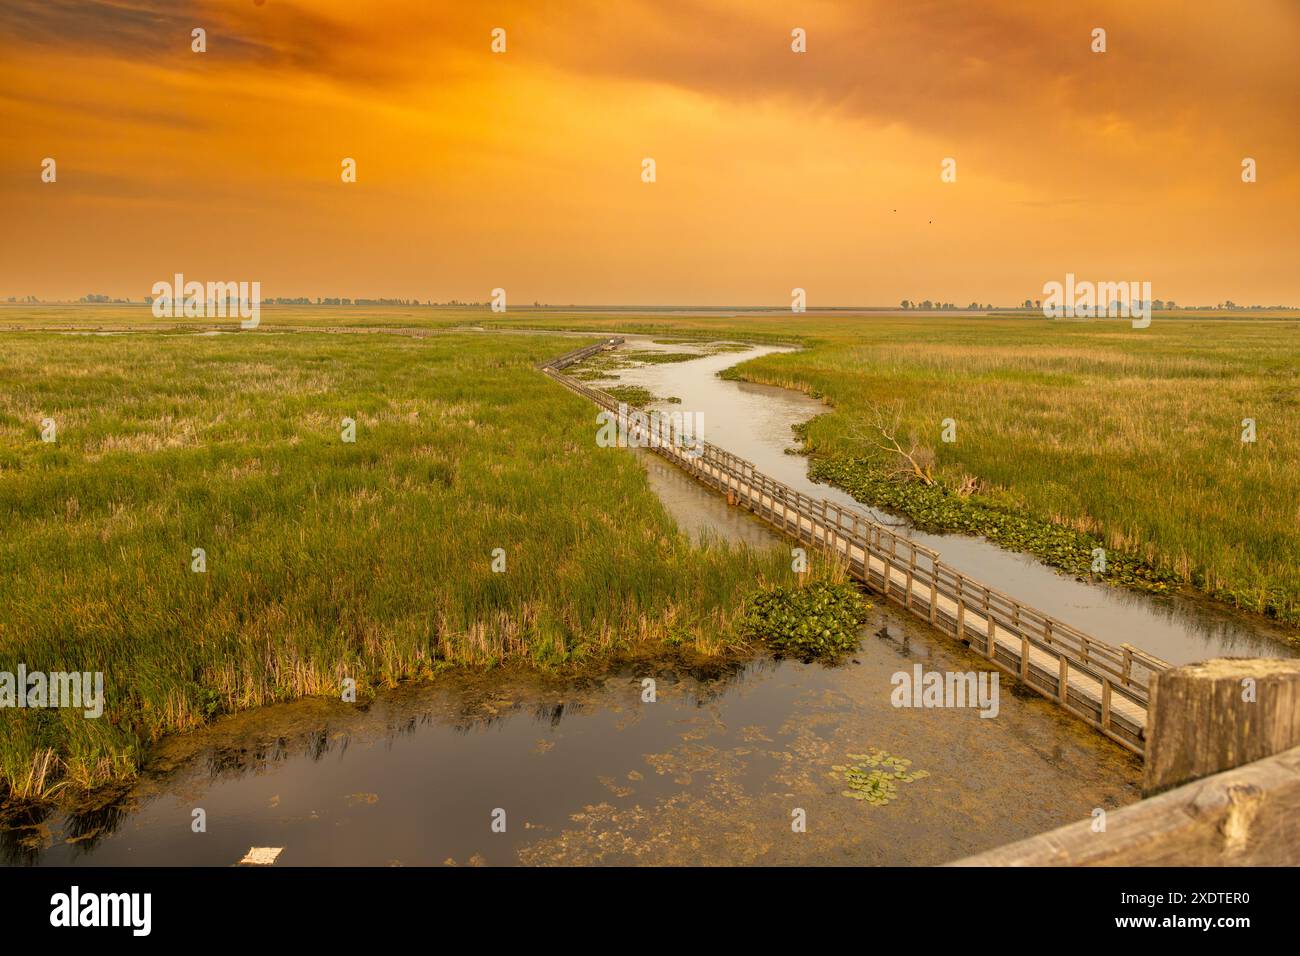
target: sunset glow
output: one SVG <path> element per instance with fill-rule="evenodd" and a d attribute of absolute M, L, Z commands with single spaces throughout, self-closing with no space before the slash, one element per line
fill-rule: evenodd
<path fill-rule="evenodd" d="M 400 2 L 8 2 L 0 12 L 0 203 L 5 219 L 0 294 L 72 299 L 92 291 L 140 300 L 154 281 L 175 274 L 259 280 L 266 296 L 386 296 L 483 301 L 499 286 L 517 303 L 788 304 L 791 287 L 807 288 L 809 306 L 895 304 L 903 297 L 1013 304 L 1068 273 L 1150 280 L 1155 297 L 1187 302 L 1300 303 L 1299 70 L 1300 10 L 1293 2 L 1012 4 L 771 2 L 457 3 Z M 791 29 L 807 30 L 807 54 L 791 52 Z M 192 28 L 207 29 L 207 53 L 191 52 Z M 340 182 L 343 158 L 357 160 L 357 183 Z M 1094 27 L 1107 29 L 1107 52 L 1089 50 Z M 43 158 L 57 159 L 57 183 L 41 182 Z M 1257 160 L 1258 182 L 1240 181 L 1244 157 Z M 957 160 L 957 182 L 940 182 L 943 158 Z M 491 52 L 491 31 L 507 30 L 507 52 Z M 656 160 L 657 182 L 641 182 L 641 163 Z"/>

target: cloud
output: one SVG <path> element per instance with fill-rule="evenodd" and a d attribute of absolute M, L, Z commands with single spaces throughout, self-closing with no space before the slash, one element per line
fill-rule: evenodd
<path fill-rule="evenodd" d="M 525 297 L 569 301 L 605 299 L 765 301 L 769 285 L 818 284 L 820 302 L 896 301 L 901 295 L 1018 300 L 1049 275 L 1124 256 L 1167 265 L 1162 287 L 1187 300 L 1179 268 L 1208 283 L 1265 269 L 1271 301 L 1299 291 L 1280 263 L 1297 250 L 1293 218 L 1300 201 L 1300 73 L 1294 65 L 1300 6 L 1286 0 L 1176 2 L 1172 0 L 1036 3 L 1007 0 L 618 0 L 431 2 L 424 0 L 180 0 L 8 0 L 0 10 L 0 202 L 20 198 L 19 223 L 57 240 L 44 205 L 61 196 L 57 224 L 95 240 L 109 226 L 122 236 L 114 262 L 140 261 L 137 284 L 162 269 L 177 242 L 153 242 L 152 204 L 188 204 L 213 235 L 185 234 L 187 246 L 227 265 L 252 252 L 297 293 L 342 275 L 389 294 L 421 294 L 428 261 L 467 284 L 433 293 L 474 297 L 510 262 L 543 287 Z M 32 172 L 43 155 L 60 157 L 59 192 L 42 192 Z M 75 272 L 77 259 L 44 264 L 20 248 L 10 268 Z M 339 244 L 370 238 L 341 268 L 318 272 Z M 1248 192 L 1236 176 L 1243 155 L 1260 160 L 1261 183 Z M 340 193 L 339 157 L 358 156 L 361 182 Z M 642 189 L 638 163 L 647 154 L 660 159 L 660 182 Z M 958 185 L 939 186 L 939 160 L 958 159 Z M 208 30 L 208 53 L 190 53 L 190 29 Z M 490 31 L 507 29 L 508 54 L 490 54 Z M 808 53 L 790 52 L 790 29 L 807 29 Z M 1091 53 L 1091 30 L 1107 29 L 1108 53 Z M 113 203 L 116 219 L 95 218 L 93 197 Z M 932 285 L 934 272 L 961 278 L 961 288 Z M 1250 298 L 1253 292 L 1225 287 L 1209 296 Z"/>
<path fill-rule="evenodd" d="M 0 29 L 25 43 L 93 50 L 100 55 L 172 61 L 191 67 L 187 39 L 194 24 L 208 28 L 210 55 L 263 70 L 268 78 L 305 73 L 348 87 L 400 88 L 444 81 L 468 68 L 487 71 L 489 32 L 496 25 L 508 29 L 511 61 L 594 78 L 669 85 L 740 107 L 771 98 L 814 113 L 845 114 L 878 124 L 899 123 L 941 136 L 999 135 L 1041 145 L 1121 117 L 1143 136 L 1192 127 L 1205 135 L 1252 135 L 1274 146 L 1298 145 L 1294 116 L 1300 111 L 1300 76 L 1292 59 L 1300 33 L 1300 7 L 1288 0 L 1256 0 L 1245 13 L 1235 2 L 1156 0 L 1059 4 L 990 0 L 975 4 L 958 0 L 844 0 L 818 3 L 756 2 L 752 0 L 574 0 L 558 5 L 515 0 L 446 4 L 392 0 L 246 3 L 79 0 L 9 0 L 0 11 Z M 808 30 L 809 53 L 794 57 L 788 47 L 793 26 Z M 1091 53 L 1091 30 L 1098 25 L 1108 30 L 1108 53 Z"/>

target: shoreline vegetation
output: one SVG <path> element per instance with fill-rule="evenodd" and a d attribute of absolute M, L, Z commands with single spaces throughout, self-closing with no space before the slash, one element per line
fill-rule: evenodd
<path fill-rule="evenodd" d="M 906 518 L 916 529 L 933 533 L 981 536 L 1008 550 L 1031 554 L 1050 566 L 1075 576 L 1160 594 L 1180 585 L 1174 573 L 1160 569 L 1132 554 L 1107 549 L 1105 570 L 1094 570 L 1094 554 L 1103 540 L 1068 527 L 1009 510 L 990 498 L 937 482 L 933 485 L 896 477 L 888 463 L 878 458 L 823 458 L 811 460 L 808 473 L 815 480 L 838 487 L 864 503 Z"/>
<path fill-rule="evenodd" d="M 0 552 L 0 669 L 104 673 L 106 705 L 99 720 L 66 708 L 5 709 L 0 756 L 0 799 L 10 810 L 35 801 L 71 801 L 134 778 L 158 738 L 199 727 L 222 715 L 306 696 L 339 696 L 350 678 L 362 703 L 376 687 L 431 679 L 452 669 L 519 668 L 578 676 L 616 660 L 659 654 L 702 662 L 755 652 L 738 626 L 756 589 L 797 584 L 787 552 L 694 542 L 675 526 L 632 456 L 598 446 L 588 404 L 536 373 L 536 363 L 572 348 L 574 340 L 541 335 L 204 335 L 165 333 L 106 336 L 4 332 L 0 377 L 13 386 L 0 394 L 0 512 L 7 526 Z M 840 569 L 815 561 L 808 582 L 843 583 Z M 56 421 L 57 441 L 41 441 L 41 421 Z M 344 418 L 355 422 L 355 442 L 341 437 Z"/>
<path fill-rule="evenodd" d="M 1174 357 L 1165 346 L 1150 356 L 1135 356 L 1126 342 L 1111 355 L 1090 346 L 1077 367 L 1066 369 L 1064 350 L 1026 348 L 1015 357 L 1008 342 L 973 348 L 966 358 L 945 342 L 935 354 L 906 356 L 895 342 L 883 354 L 850 369 L 846 356 L 835 356 L 830 374 L 825 351 L 766 356 L 724 371 L 729 378 L 793 388 L 834 406 L 798 430 L 812 479 L 835 485 L 865 503 L 903 516 L 923 531 L 981 535 L 1011 550 L 1027 552 L 1065 573 L 1152 593 L 1185 587 L 1212 600 L 1295 628 L 1290 640 L 1300 641 L 1300 432 L 1300 327 L 1259 330 L 1236 345 L 1222 339 L 1192 344 L 1200 329 L 1182 334 L 1191 355 Z M 898 454 L 865 447 L 860 423 L 878 413 L 872 395 L 892 410 L 933 467 L 932 484 L 898 467 Z M 1270 434 L 1242 442 L 1246 418 Z M 946 445 L 940 438 L 945 419 L 956 425 L 957 441 Z M 1095 549 L 1105 550 L 1105 572 L 1093 572 Z M 978 372 L 963 383 L 962 367 L 974 365 Z M 873 365 L 884 377 L 869 383 Z"/>

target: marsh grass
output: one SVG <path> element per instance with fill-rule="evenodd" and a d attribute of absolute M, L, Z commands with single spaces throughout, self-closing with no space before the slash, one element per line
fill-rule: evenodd
<path fill-rule="evenodd" d="M 151 741 L 230 712 L 309 695 L 339 695 L 343 678 L 356 679 L 361 700 L 376 686 L 431 677 L 443 668 L 515 665 L 563 672 L 599 660 L 672 648 L 705 657 L 729 654 L 745 645 L 732 626 L 755 582 L 790 583 L 788 555 L 710 543 L 694 547 L 665 513 L 633 455 L 596 446 L 595 409 L 535 371 L 536 362 L 574 347 L 573 338 L 468 334 L 415 338 L 385 335 L 278 334 L 73 336 L 10 331 L 0 342 L 0 521 L 0 670 L 104 671 L 107 707 L 100 720 L 69 710 L 4 710 L 0 778 L 10 798 L 34 798 L 126 779 L 138 770 Z M 58 443 L 41 443 L 38 423 L 47 416 L 58 422 Z M 355 445 L 339 437 L 344 416 L 357 422 Z M 206 574 L 191 571 L 193 548 L 206 549 Z M 506 573 L 491 571 L 494 548 L 505 549 Z"/>
<path fill-rule="evenodd" d="M 1152 568 L 1157 576 L 1190 585 L 1230 604 L 1300 624 L 1300 322 L 1157 322 L 1141 332 L 1117 324 L 972 321 L 881 321 L 853 341 L 819 344 L 803 353 L 765 356 L 733 371 L 747 380 L 795 388 L 833 404 L 835 410 L 812 421 L 804 432 L 806 450 L 831 462 L 824 474 L 851 473 L 865 455 L 853 428 L 879 407 L 890 408 L 937 453 L 937 472 L 951 488 L 974 475 L 984 488 L 982 501 L 1007 514 L 1021 513 L 1081 533 Z M 1241 442 L 1242 418 L 1255 418 L 1259 434 L 1254 445 Z M 939 440 L 944 418 L 957 421 L 957 442 Z"/>

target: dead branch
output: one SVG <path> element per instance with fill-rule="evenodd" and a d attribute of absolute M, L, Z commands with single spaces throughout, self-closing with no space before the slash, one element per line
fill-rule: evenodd
<path fill-rule="evenodd" d="M 909 434 L 907 448 L 898 440 L 897 435 L 901 427 L 901 415 L 897 411 L 890 419 L 879 406 L 871 405 L 871 416 L 865 424 L 855 423 L 850 429 L 850 436 L 860 442 L 871 445 L 890 456 L 890 477 L 912 480 L 918 480 L 927 485 L 934 485 L 936 481 L 933 472 L 936 457 L 933 450 L 921 444 L 915 432 Z"/>

